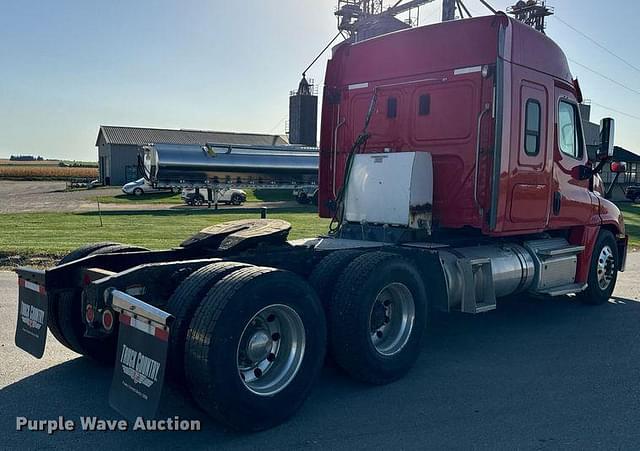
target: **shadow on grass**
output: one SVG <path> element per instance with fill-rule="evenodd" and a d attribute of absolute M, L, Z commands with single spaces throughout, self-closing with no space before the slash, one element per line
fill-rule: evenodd
<path fill-rule="evenodd" d="M 261 208 L 240 208 L 226 207 L 223 209 L 214 210 L 214 208 L 196 209 L 188 208 L 180 209 L 158 210 L 137 210 L 133 211 L 129 210 L 122 211 L 114 210 L 102 211 L 101 216 L 157 216 L 161 217 L 182 216 L 192 216 L 231 215 L 236 216 L 240 214 L 255 215 L 259 217 L 261 212 Z M 317 208 L 310 206 L 299 206 L 301 207 L 269 208 L 267 211 L 267 217 L 274 215 L 304 213 L 317 213 Z M 89 216 L 93 217 L 101 215 L 96 211 L 83 212 L 75 213 L 80 216 Z"/>
<path fill-rule="evenodd" d="M 248 196 L 247 202 L 272 202 L 287 201 L 291 201 L 295 200 L 291 189 L 257 189 L 253 191 L 253 197 L 250 192 L 247 192 Z"/>
<path fill-rule="evenodd" d="M 178 195 L 169 191 L 168 192 L 164 192 L 149 194 L 145 194 L 138 196 L 124 194 L 120 194 L 110 197 L 105 196 L 99 197 L 101 203 L 118 203 L 122 204 L 133 203 L 182 203 L 179 192 Z"/>

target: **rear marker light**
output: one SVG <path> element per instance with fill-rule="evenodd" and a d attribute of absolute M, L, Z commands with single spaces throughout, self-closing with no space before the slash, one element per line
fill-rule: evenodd
<path fill-rule="evenodd" d="M 104 310 L 102 314 L 102 325 L 105 330 L 110 331 L 113 327 L 114 320 L 112 311 L 110 310 Z"/>
<path fill-rule="evenodd" d="M 92 305 L 90 304 L 86 306 L 85 315 L 86 322 L 89 324 L 93 323 L 95 319 L 95 312 Z"/>

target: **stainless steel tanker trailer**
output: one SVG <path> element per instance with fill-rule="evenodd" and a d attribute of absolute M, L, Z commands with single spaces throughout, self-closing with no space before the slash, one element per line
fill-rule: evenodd
<path fill-rule="evenodd" d="M 201 189 L 208 192 L 207 201 L 215 203 L 217 190 L 229 188 L 292 189 L 294 197 L 303 203 L 317 192 L 319 154 L 317 148 L 291 145 L 283 146 L 234 145 L 228 144 L 186 145 L 164 144 L 142 146 L 142 156 L 141 165 L 144 176 L 152 186 L 167 186 L 196 189 L 198 196 Z"/>
<path fill-rule="evenodd" d="M 177 183 L 181 186 L 194 187 L 221 184 L 233 184 L 279 185 L 317 182 L 318 163 L 319 157 L 317 149 L 298 146 L 259 146 L 216 144 L 197 145 L 154 144 L 143 147 L 144 175 L 151 184 L 160 184 Z"/>

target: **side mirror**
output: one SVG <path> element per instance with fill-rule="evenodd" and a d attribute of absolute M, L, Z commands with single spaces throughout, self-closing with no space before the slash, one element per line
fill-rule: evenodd
<path fill-rule="evenodd" d="M 603 118 L 600 123 L 600 145 L 597 154 L 597 160 L 605 160 L 613 157 L 614 151 L 615 120 L 611 118 Z"/>
<path fill-rule="evenodd" d="M 625 173 L 627 168 L 626 167 L 626 162 L 615 162 L 615 161 L 610 163 L 610 171 L 613 173 Z"/>

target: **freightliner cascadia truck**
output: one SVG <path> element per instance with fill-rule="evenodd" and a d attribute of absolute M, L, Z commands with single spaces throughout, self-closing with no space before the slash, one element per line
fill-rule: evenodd
<path fill-rule="evenodd" d="M 612 294 L 618 273 L 624 270 L 627 242 L 621 211 L 601 194 L 598 173 L 613 154 L 614 121 L 603 119 L 597 161 L 588 161 L 579 109 L 583 96 L 560 48 L 546 36 L 500 13 L 493 16 L 455 21 L 394 32 L 358 42 L 348 40 L 336 46 L 327 67 L 321 121 L 320 172 L 320 216 L 333 218 L 327 235 L 288 242 L 289 223 L 275 219 L 244 220 L 210 226 L 171 250 L 152 250 L 112 243 L 90 244 L 74 251 L 49 270 L 19 268 L 19 309 L 16 344 L 38 358 L 44 353 L 47 328 L 56 339 L 75 352 L 115 366 L 109 403 L 125 416 L 154 416 L 165 379 L 187 388 L 199 406 L 225 425 L 251 432 L 274 426 L 289 418 L 305 402 L 327 355 L 351 377 L 369 384 L 385 384 L 402 378 L 415 363 L 431 311 L 477 314 L 498 308 L 497 299 L 509 296 L 572 296 L 587 304 L 604 304 Z"/>

